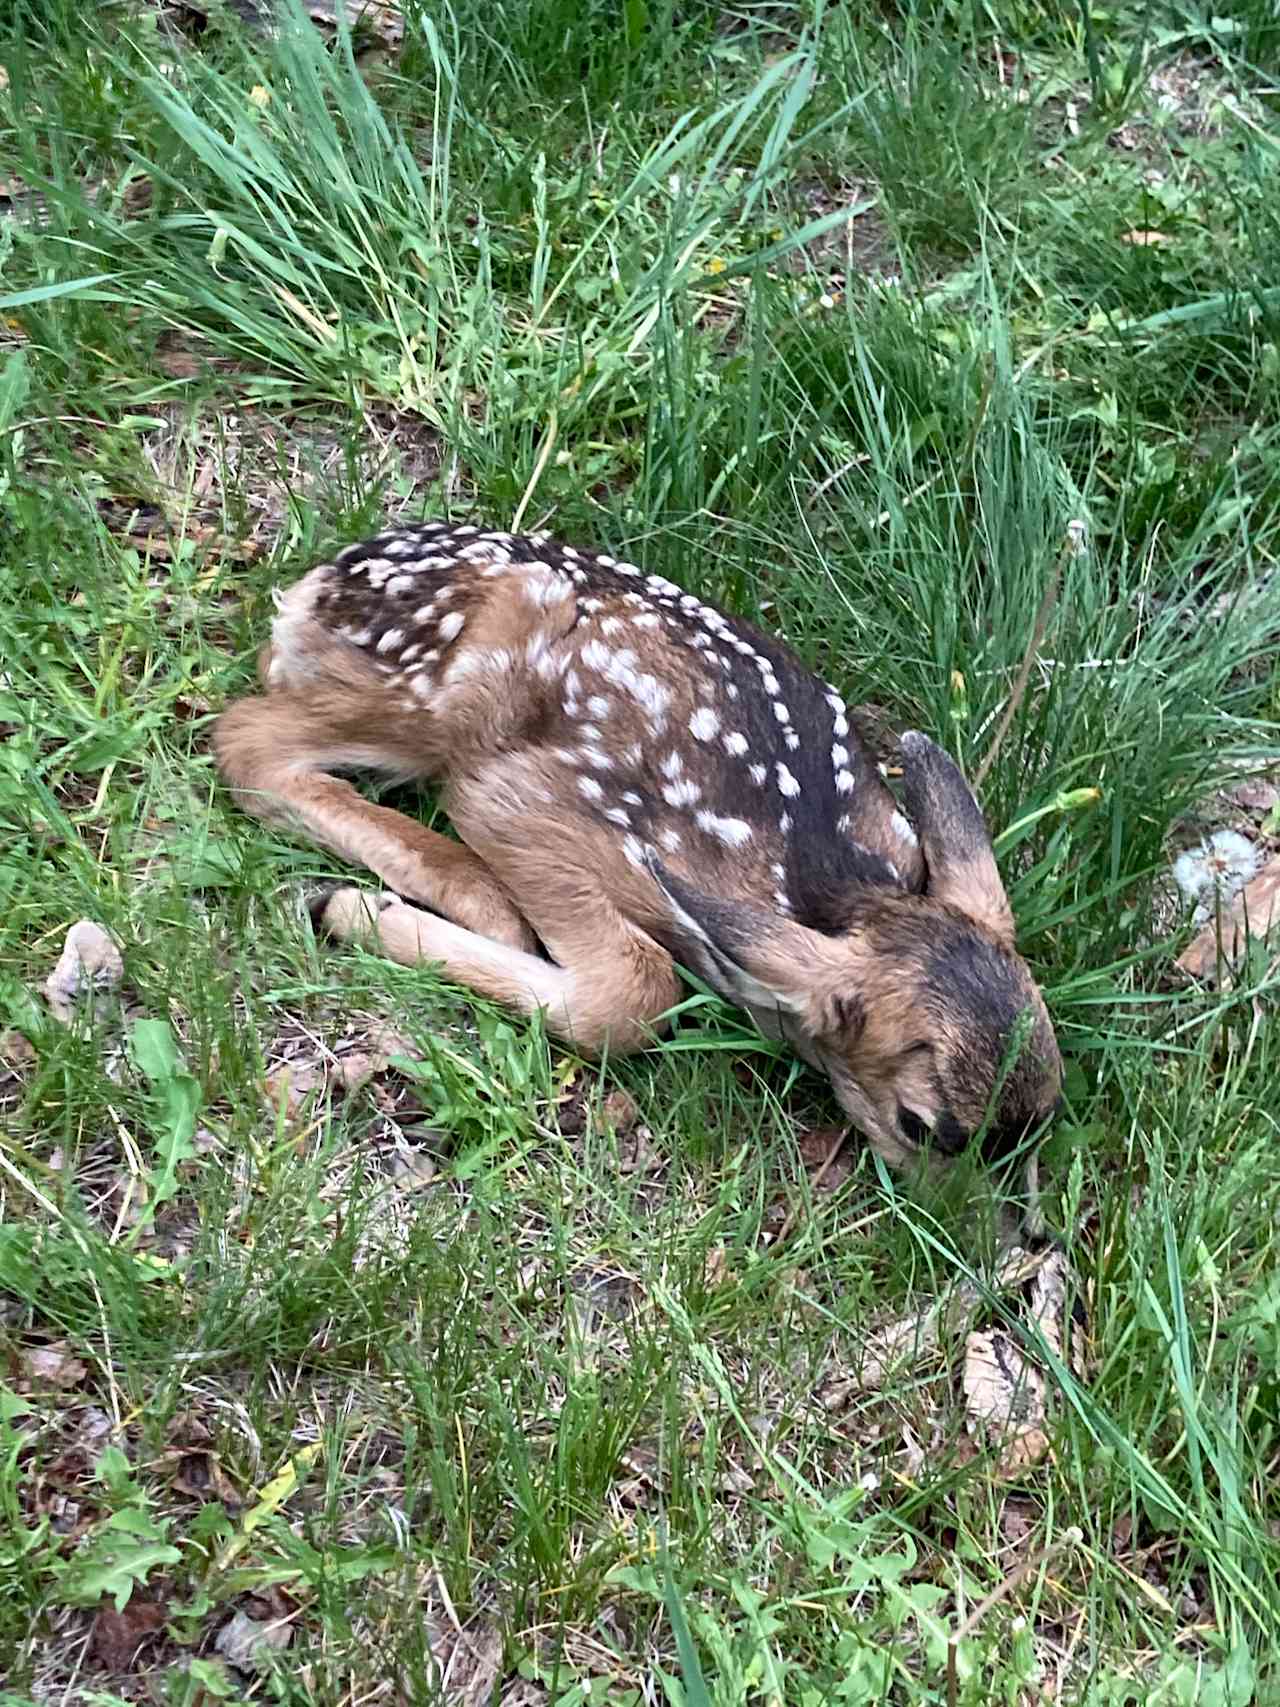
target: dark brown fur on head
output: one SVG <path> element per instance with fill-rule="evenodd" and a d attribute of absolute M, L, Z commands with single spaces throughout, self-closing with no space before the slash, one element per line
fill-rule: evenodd
<path fill-rule="evenodd" d="M 752 1010 L 772 1012 L 779 1031 L 827 1072 L 844 1107 L 890 1164 L 901 1165 L 923 1149 L 955 1156 L 980 1134 L 986 1155 L 1006 1155 L 1053 1115 L 1060 1097 L 1062 1064 L 1049 1016 L 1030 971 L 1015 949 L 1013 921 L 980 809 L 954 763 L 924 736 L 909 733 L 902 742 L 906 803 L 919 835 L 926 873 L 922 894 L 869 878 L 863 887 L 847 893 L 841 919 L 789 920 L 742 903 L 705 896 L 661 866 L 653 873 L 716 973 Z"/>

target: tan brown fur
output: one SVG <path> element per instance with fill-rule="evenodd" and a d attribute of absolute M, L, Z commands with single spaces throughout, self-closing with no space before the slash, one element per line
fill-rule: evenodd
<path fill-rule="evenodd" d="M 242 807 L 373 870 L 395 894 L 376 902 L 345 889 L 328 901 L 323 924 L 340 939 L 365 933 L 396 961 L 438 961 L 450 979 L 526 1014 L 543 1011 L 549 1030 L 589 1052 L 643 1047 L 678 998 L 677 958 L 828 1073 L 843 1104 L 892 1164 L 910 1159 L 925 1139 L 951 1152 L 986 1122 L 1009 1143 L 1047 1117 L 1059 1092 L 1060 1061 L 1042 999 L 1013 945 L 1013 923 L 979 809 L 950 761 L 921 735 L 902 739 L 906 821 L 836 694 L 782 645 L 655 576 L 546 541 L 430 525 L 349 548 L 286 591 L 259 667 L 266 693 L 230 705 L 214 731 L 218 766 Z M 333 772 L 352 769 L 438 780 L 459 844 L 366 799 Z M 1020 1013 L 1030 1028 L 996 1105 L 988 1109 Z"/>

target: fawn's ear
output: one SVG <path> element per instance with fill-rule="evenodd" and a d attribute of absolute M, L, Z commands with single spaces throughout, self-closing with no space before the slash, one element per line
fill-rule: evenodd
<path fill-rule="evenodd" d="M 902 734 L 903 785 L 907 808 L 917 831 L 928 872 L 927 894 L 957 908 L 1010 949 L 1014 946 L 1015 926 L 1011 908 L 1001 879 L 982 811 L 961 772 L 947 754 L 923 733 L 912 731 Z"/>
<path fill-rule="evenodd" d="M 701 950 L 735 1000 L 746 1006 L 783 1012 L 793 1017 L 807 1035 L 818 1038 L 857 1035 L 865 1022 L 865 1009 L 854 985 L 848 949 L 818 932 L 747 903 L 711 897 L 668 870 L 660 861 L 652 857 L 648 867 L 670 906 L 675 925 Z"/>

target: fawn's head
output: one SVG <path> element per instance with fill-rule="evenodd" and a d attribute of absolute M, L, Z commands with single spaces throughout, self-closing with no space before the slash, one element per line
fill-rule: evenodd
<path fill-rule="evenodd" d="M 901 740 L 905 802 L 919 837 L 928 876 L 921 894 L 872 884 L 852 901 L 841 929 L 827 932 L 743 902 L 713 898 L 658 864 L 653 872 L 685 930 L 698 941 L 744 1006 L 775 1012 L 783 1036 L 829 1077 L 844 1109 L 890 1165 L 901 1166 L 926 1150 L 954 1157 L 981 1131 L 986 1156 L 1006 1155 L 1054 1113 L 1060 1098 L 1062 1065 L 1051 1022 L 1030 970 L 1014 949 L 1015 926 L 980 808 L 957 767 L 930 739 L 913 731 Z"/>

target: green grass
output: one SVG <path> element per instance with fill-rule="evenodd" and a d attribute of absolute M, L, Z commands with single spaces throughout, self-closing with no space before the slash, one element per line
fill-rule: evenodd
<path fill-rule="evenodd" d="M 13 200 L 0 228 L 0 1018 L 11 1029 L 0 1092 L 0 1685 L 16 1700 L 489 1700 L 531 1703 L 1270 1703 L 1280 1690 L 1276 968 L 1263 955 L 1229 995 L 1185 992 L 1167 970 L 1185 935 L 1163 901 L 1170 852 L 1235 764 L 1275 757 L 1280 719 L 1280 233 L 1274 8 L 866 7 L 414 0 L 394 56 L 292 22 L 267 38 L 216 15 L 200 33 L 147 6 L 0 5 L 0 152 Z M 277 578 L 390 517 L 449 513 L 599 542 L 784 630 L 846 692 L 937 733 L 972 771 L 988 749 L 1070 521 L 1085 522 L 1021 705 L 983 789 L 1021 928 L 1069 1057 L 1068 1112 L 1043 1157 L 1044 1206 L 1081 1276 L 1092 1360 L 1083 1378 L 1049 1358 L 1051 1455 L 1011 1481 L 966 1431 L 958 1358 L 968 1324 L 1006 1320 L 1014 1301 L 990 1291 L 993 1204 L 1010 1186 L 971 1167 L 939 1198 L 888 1180 L 864 1153 L 836 1195 L 812 1192 L 797 1140 L 836 1118 L 826 1090 L 710 1003 L 653 1054 L 591 1070 L 430 977 L 315 944 L 297 897 L 332 864 L 236 815 L 215 785 L 208 722 L 249 679 Z M 96 918 L 124 948 L 121 997 L 69 1029 L 48 1019 L 39 991 L 70 923 Z M 953 1298 L 957 1315 L 937 1345 L 838 1410 L 821 1396 L 861 1366 L 877 1325 Z M 309 1091 L 290 1113 L 277 1075 L 340 1059 L 389 1018 L 417 1055 L 344 1095 Z M 290 1645 L 259 1670 L 231 1669 L 215 1641 L 235 1612 L 287 1629 Z M 94 1611 L 151 1603 L 163 1628 L 108 1662 Z M 31 1352 L 54 1344 L 60 1375 L 32 1374 Z"/>

